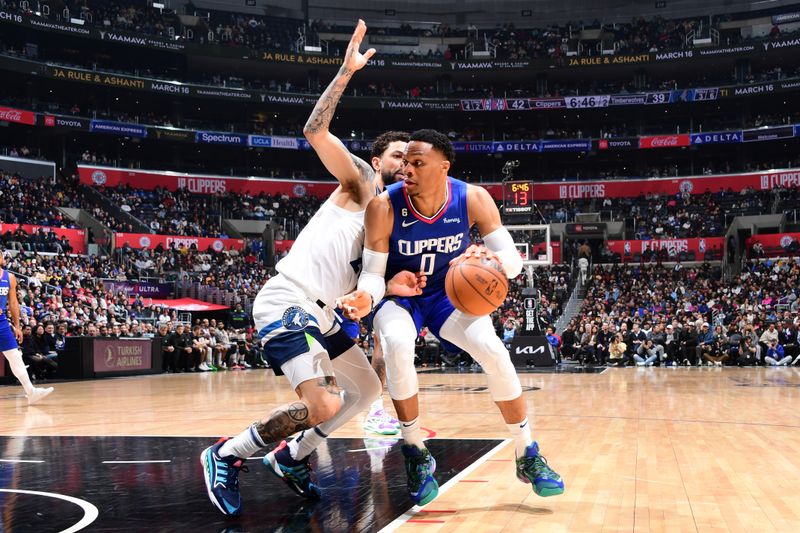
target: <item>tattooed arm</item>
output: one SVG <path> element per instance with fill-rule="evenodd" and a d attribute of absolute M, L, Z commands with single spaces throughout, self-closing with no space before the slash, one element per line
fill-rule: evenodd
<path fill-rule="evenodd" d="M 373 179 L 375 172 L 367 162 L 351 154 L 340 140 L 329 131 L 331 120 L 343 93 L 353 74 L 365 66 L 376 50 L 370 49 L 363 54 L 358 50 L 366 31 L 366 26 L 363 20 L 359 20 L 346 52 L 344 60 L 339 72 L 320 97 L 311 114 L 304 128 L 305 137 L 313 147 L 328 171 L 335 176 L 345 190 L 360 190 Z"/>

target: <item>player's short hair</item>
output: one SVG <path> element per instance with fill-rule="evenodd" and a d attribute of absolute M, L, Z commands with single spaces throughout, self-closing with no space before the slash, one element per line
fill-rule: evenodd
<path fill-rule="evenodd" d="M 431 144 L 433 148 L 441 153 L 451 164 L 455 162 L 455 152 L 452 144 L 447 136 L 435 130 L 429 129 L 422 129 L 416 131 L 411 134 L 409 141 L 414 141 L 425 142 Z"/>
<path fill-rule="evenodd" d="M 384 153 L 388 148 L 391 143 L 397 141 L 408 142 L 411 135 L 407 132 L 401 131 L 388 131 L 381 134 L 375 139 L 371 152 L 371 157 L 382 157 Z"/>

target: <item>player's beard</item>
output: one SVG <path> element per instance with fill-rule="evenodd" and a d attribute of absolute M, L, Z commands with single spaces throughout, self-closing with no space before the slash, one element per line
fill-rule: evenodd
<path fill-rule="evenodd" d="M 392 184 L 404 180 L 405 176 L 400 170 L 393 172 L 381 169 L 381 177 L 385 187 Z"/>

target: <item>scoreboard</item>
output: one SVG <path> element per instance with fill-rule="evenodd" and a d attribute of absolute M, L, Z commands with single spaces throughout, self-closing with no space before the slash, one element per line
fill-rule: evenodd
<path fill-rule="evenodd" d="M 508 181 L 504 183 L 503 198 L 504 198 L 503 207 L 503 215 L 517 219 L 531 219 L 534 213 L 533 185 L 532 181 Z"/>

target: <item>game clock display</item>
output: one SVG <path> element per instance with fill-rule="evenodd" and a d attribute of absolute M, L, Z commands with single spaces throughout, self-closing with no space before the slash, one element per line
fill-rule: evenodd
<path fill-rule="evenodd" d="M 505 182 L 504 193 L 504 214 L 519 216 L 521 215 L 528 216 L 532 215 L 534 202 L 533 199 L 533 183 L 530 181 Z"/>

